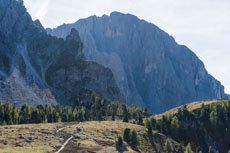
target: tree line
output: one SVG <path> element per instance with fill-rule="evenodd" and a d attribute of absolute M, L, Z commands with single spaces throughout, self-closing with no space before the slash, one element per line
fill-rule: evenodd
<path fill-rule="evenodd" d="M 48 105 L 42 106 L 44 105 L 39 105 L 36 107 L 29 106 L 25 104 L 20 108 L 12 105 L 8 99 L 5 104 L 0 103 L 0 125 L 26 124 L 33 123 L 49 123 L 60 122 L 83 121 L 88 121 L 97 120 L 95 121 L 110 120 L 123 119 L 125 115 L 127 118 L 136 120 L 145 116 L 149 115 L 148 113 L 133 105 L 129 107 L 124 103 L 111 102 L 103 98 L 93 95 L 91 101 L 86 102 L 78 101 L 72 106 L 63 106 L 59 105 L 53 106 Z"/>

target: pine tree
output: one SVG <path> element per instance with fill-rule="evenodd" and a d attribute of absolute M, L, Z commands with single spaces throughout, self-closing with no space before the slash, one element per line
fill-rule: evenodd
<path fill-rule="evenodd" d="M 43 122 L 44 123 L 48 123 L 48 120 L 46 116 L 45 117 L 45 118 Z"/>
<path fill-rule="evenodd" d="M 143 118 L 141 114 L 139 112 L 138 123 L 139 125 L 143 125 Z"/>
<path fill-rule="evenodd" d="M 164 151 L 167 153 L 173 153 L 174 150 L 170 140 L 168 139 L 167 139 L 164 146 Z"/>
<path fill-rule="evenodd" d="M 7 125 L 7 122 L 4 120 L 2 124 L 3 125 Z"/>
<path fill-rule="evenodd" d="M 62 120 L 60 116 L 58 118 L 58 122 L 62 122 Z"/>
<path fill-rule="evenodd" d="M 196 149 L 196 153 L 198 153 L 202 152 L 202 148 L 201 147 L 197 147 Z"/>
<path fill-rule="evenodd" d="M 178 129 L 179 127 L 179 122 L 176 116 L 175 115 L 172 119 L 171 124 L 171 126 L 175 133 Z"/>
<path fill-rule="evenodd" d="M 31 112 L 29 106 L 26 104 L 25 104 L 21 107 L 20 116 L 20 123 L 25 124 L 31 123 L 30 122 L 31 116 Z"/>
<path fill-rule="evenodd" d="M 136 130 L 134 129 L 130 131 L 130 144 L 133 146 L 137 146 L 139 143 Z"/>
<path fill-rule="evenodd" d="M 113 112 L 112 117 L 112 121 L 115 121 L 115 116 Z"/>
<path fill-rule="evenodd" d="M 189 143 L 186 147 L 185 153 L 194 153 L 191 148 L 191 145 Z"/>
<path fill-rule="evenodd" d="M 116 145 L 117 147 L 121 146 L 123 144 L 123 140 L 121 136 L 119 135 L 117 136 Z"/>
<path fill-rule="evenodd" d="M 211 125 L 215 128 L 217 128 L 218 121 L 218 117 L 217 112 L 218 111 L 214 110 L 210 113 L 210 121 Z"/>
<path fill-rule="evenodd" d="M 152 129 L 156 129 L 157 123 L 156 119 L 155 119 L 153 115 L 150 119 L 150 122 Z"/>
<path fill-rule="evenodd" d="M 127 113 L 124 115 L 123 122 L 127 122 L 128 124 L 128 114 Z"/>
<path fill-rule="evenodd" d="M 12 106 L 7 98 L 7 101 L 4 106 L 4 118 L 3 118 L 7 123 L 8 125 L 9 123 L 9 122 L 11 119 L 11 113 L 12 109 L 11 111 Z"/>
<path fill-rule="evenodd" d="M 3 112 L 3 107 L 1 101 L 0 102 L 0 121 L 3 121 L 4 111 Z"/>
<path fill-rule="evenodd" d="M 183 148 L 183 144 L 181 143 L 180 143 L 178 148 L 178 152 L 181 153 L 183 153 L 184 152 Z"/>
<path fill-rule="evenodd" d="M 210 145 L 208 153 L 214 153 L 214 152 L 211 146 Z"/>
<path fill-rule="evenodd" d="M 152 128 L 149 120 L 147 118 L 145 121 L 145 125 L 148 131 L 148 134 L 151 135 L 152 133 Z"/>
<path fill-rule="evenodd" d="M 124 131 L 123 137 L 126 142 L 129 143 L 130 141 L 130 129 L 128 128 L 127 127 Z"/>

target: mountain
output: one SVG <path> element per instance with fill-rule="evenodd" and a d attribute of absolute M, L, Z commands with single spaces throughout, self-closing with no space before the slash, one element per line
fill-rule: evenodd
<path fill-rule="evenodd" d="M 143 20 L 138 19 L 137 17 L 129 14 L 124 14 L 117 12 L 113 12 L 109 16 L 105 15 L 101 17 L 94 16 L 84 19 L 82 19 L 72 24 L 65 24 L 53 29 L 47 29 L 47 32 L 52 35 L 63 38 L 67 36 L 72 28 L 76 28 L 79 32 L 81 39 L 85 45 L 83 52 L 87 59 L 90 60 L 95 61 L 111 69 L 114 74 L 117 83 L 121 91 L 124 95 L 128 104 L 133 104 L 146 108 L 155 113 L 159 113 L 174 107 L 185 103 L 207 99 L 217 99 L 226 98 L 227 95 L 224 92 L 224 88 L 219 81 L 210 75 L 209 75 L 202 62 L 190 49 L 183 45 L 177 44 L 173 38 L 156 26 Z"/>
<path fill-rule="evenodd" d="M 50 104 L 54 105 L 58 103 L 63 104 L 72 104 L 85 92 L 91 91 L 111 101 L 120 101 L 123 99 L 119 89 L 116 84 L 112 73 L 110 69 L 106 68 L 101 65 L 91 61 L 86 60 L 82 52 L 83 46 L 78 33 L 75 29 L 71 29 L 71 31 L 65 39 L 55 37 L 48 35 L 38 20 L 33 21 L 23 5 L 23 1 L 9 0 L 0 0 L 0 81 L 0 100 L 4 102 L 7 98 L 16 105 L 20 105 L 27 103 L 31 105 L 46 104 Z"/>

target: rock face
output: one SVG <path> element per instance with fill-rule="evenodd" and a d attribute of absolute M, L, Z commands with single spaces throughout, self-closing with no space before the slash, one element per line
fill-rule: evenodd
<path fill-rule="evenodd" d="M 209 75 L 205 68 L 203 63 L 198 58 L 190 49 L 182 45 L 178 45 L 172 37 L 154 25 L 129 14 L 122 14 L 114 11 L 109 17 L 105 15 L 101 17 L 92 16 L 86 19 L 82 19 L 73 24 L 65 24 L 54 29 L 47 29 L 48 33 L 54 36 L 65 38 L 70 32 L 71 28 L 76 28 L 79 32 L 81 39 L 85 45 L 84 51 L 83 52 L 87 59 L 92 60 L 110 68 L 114 74 L 117 83 L 121 91 L 124 95 L 128 104 L 135 104 L 142 107 L 147 107 L 151 112 L 159 113 L 163 111 L 182 104 L 193 101 L 198 101 L 208 99 L 215 99 L 226 98 L 227 96 L 224 92 L 224 88 L 218 80 Z"/>
<path fill-rule="evenodd" d="M 58 38 L 48 35 L 38 20 L 33 22 L 30 16 L 23 5 L 23 1 L 9 0 L 0 0 L 0 81 L 0 99 L 4 102 L 7 98 L 12 102 L 18 105 L 21 105 L 27 103 L 31 105 L 46 104 L 55 104 L 59 103 L 64 104 L 72 104 L 84 90 L 89 90 L 95 92 L 99 95 L 104 97 L 109 100 L 118 101 L 122 100 L 122 96 L 116 84 L 111 70 L 100 65 L 94 62 L 86 61 L 82 51 L 83 47 L 83 44 L 78 33 L 75 29 L 72 29 L 66 39 Z"/>

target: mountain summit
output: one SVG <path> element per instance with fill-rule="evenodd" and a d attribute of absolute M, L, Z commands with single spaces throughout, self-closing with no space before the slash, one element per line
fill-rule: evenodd
<path fill-rule="evenodd" d="M 85 45 L 83 52 L 87 59 L 90 60 L 95 61 L 111 69 L 115 77 L 116 82 L 124 95 L 128 104 L 134 104 L 143 107 L 147 107 L 151 111 L 155 113 L 159 113 L 170 108 L 193 101 L 198 101 L 208 99 L 217 99 L 226 98 L 227 96 L 224 92 L 224 88 L 219 81 L 210 75 L 209 75 L 202 62 L 190 49 L 183 45 L 177 44 L 173 38 L 156 26 L 143 20 L 138 19 L 137 17 L 129 14 L 124 14 L 117 12 L 113 12 L 109 16 L 105 15 L 101 17 L 94 16 L 84 19 L 82 19 L 73 24 L 65 24 L 53 29 L 47 29 L 47 32 L 52 35 L 57 37 L 64 38 L 69 34 L 72 28 L 76 28 L 79 32 L 81 39 Z"/>

